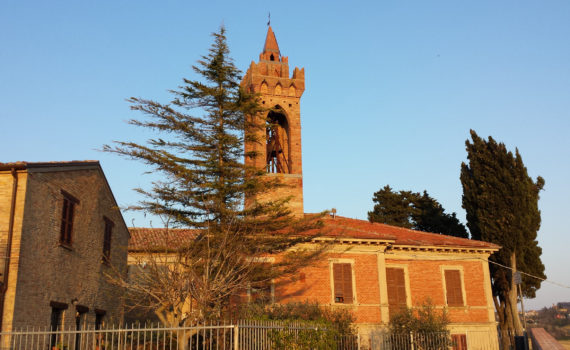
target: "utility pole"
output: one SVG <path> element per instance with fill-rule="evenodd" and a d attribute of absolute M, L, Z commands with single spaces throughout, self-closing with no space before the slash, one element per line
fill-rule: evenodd
<path fill-rule="evenodd" d="M 526 332 L 526 318 L 525 314 L 523 298 L 521 285 L 522 283 L 522 277 L 520 272 L 518 271 L 517 270 L 514 274 L 514 279 L 518 289 L 519 298 L 520 298 L 522 314 L 523 318 L 523 328 Z"/>

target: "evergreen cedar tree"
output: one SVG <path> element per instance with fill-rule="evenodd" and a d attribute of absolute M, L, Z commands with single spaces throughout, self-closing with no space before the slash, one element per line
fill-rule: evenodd
<path fill-rule="evenodd" d="M 514 154 L 506 149 L 504 143 L 498 143 L 491 137 L 484 141 L 471 129 L 472 142 L 466 141 L 468 163 L 462 163 L 460 177 L 463 188 L 462 206 L 466 211 L 468 227 L 474 239 L 495 243 L 502 246 L 502 249 L 492 255 L 490 260 L 525 272 L 532 275 L 545 279 L 544 268 L 540 258 L 542 251 L 537 242 L 537 234 L 541 220 L 538 207 L 539 193 L 543 188 L 545 181 L 540 175 L 534 182 L 529 176 L 517 148 Z M 517 330 L 518 314 L 516 310 L 516 293 L 511 271 L 491 264 L 490 267 L 495 304 L 500 317 L 502 332 L 506 326 Z M 540 286 L 542 280 L 522 275 L 522 293 L 529 298 L 535 297 L 536 291 Z"/>
<path fill-rule="evenodd" d="M 254 198 L 281 186 L 276 180 L 268 180 L 263 171 L 244 165 L 244 156 L 257 157 L 255 153 L 244 154 L 244 142 L 266 142 L 255 138 L 257 128 L 266 128 L 266 121 L 255 122 L 261 118 L 251 118 L 264 112 L 258 103 L 258 97 L 240 88 L 240 71 L 235 67 L 226 42 L 224 27 L 212 34 L 214 41 L 207 55 L 202 57 L 192 69 L 202 80 L 183 79 L 184 84 L 171 92 L 174 97 L 170 103 L 164 104 L 152 100 L 130 97 L 131 109 L 141 112 L 146 118 L 139 120 L 130 120 L 130 124 L 157 132 L 157 136 L 142 144 L 118 141 L 113 146 L 105 145 L 103 150 L 145 163 L 162 176 L 160 180 L 153 182 L 150 189 L 135 188 L 144 198 L 139 204 L 130 208 L 159 216 L 167 228 L 188 228 L 195 233 L 173 250 L 172 241 L 161 247 L 148 246 L 147 254 L 176 254 L 169 261 L 176 261 L 178 268 L 163 269 L 156 260 L 145 266 L 145 273 L 136 279 L 139 283 L 121 283 L 130 290 L 131 299 L 139 303 L 144 300 L 163 322 L 178 326 L 190 319 L 218 319 L 226 315 L 232 296 L 243 293 L 246 287 L 262 284 L 273 278 L 286 276 L 317 258 L 322 250 L 285 253 L 291 247 L 311 238 L 300 238 L 295 233 L 320 227 L 319 218 L 294 220 L 286 207 L 287 198 L 244 205 L 245 198 Z M 267 254 L 282 254 L 283 259 L 271 264 L 259 264 Z M 189 304 L 193 305 L 194 315 L 185 311 Z"/>
<path fill-rule="evenodd" d="M 368 213 L 368 218 L 370 222 L 376 222 L 428 232 L 437 233 L 465 238 L 469 237 L 468 233 L 465 227 L 456 217 L 456 213 L 448 214 L 439 202 L 433 198 L 425 191 L 421 194 L 416 192 L 406 191 L 394 192 L 390 186 L 386 185 L 385 187 L 374 193 L 373 200 L 375 204 L 373 210 Z"/>

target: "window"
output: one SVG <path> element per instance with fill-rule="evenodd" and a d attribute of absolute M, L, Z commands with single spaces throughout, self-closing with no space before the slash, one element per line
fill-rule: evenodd
<path fill-rule="evenodd" d="M 63 245 L 71 246 L 72 242 L 72 235 L 74 214 L 75 206 L 80 203 L 77 199 L 68 193 L 62 190 L 61 192 L 63 196 L 63 202 L 62 215 L 60 237 L 60 243 L 65 244 Z"/>
<path fill-rule="evenodd" d="M 266 280 L 255 282 L 252 285 L 249 289 L 250 302 L 262 304 L 274 303 L 274 285 L 272 279 L 266 279 Z"/>
<path fill-rule="evenodd" d="M 352 274 L 352 267 L 350 263 L 333 263 L 333 274 L 334 296 L 334 302 L 337 303 L 352 304 L 354 301 L 353 293 Z"/>
<path fill-rule="evenodd" d="M 76 305 L 75 323 L 76 331 L 79 331 L 80 331 L 83 325 L 84 321 L 85 315 L 89 310 L 89 308 L 85 306 L 81 305 Z M 81 334 L 82 333 L 78 332 L 77 333 L 75 337 L 75 350 L 81 350 Z"/>
<path fill-rule="evenodd" d="M 112 221 L 106 217 L 104 217 L 104 230 L 103 251 L 103 259 L 106 263 L 110 261 L 111 245 L 112 233 L 114 225 L 113 221 Z"/>
<path fill-rule="evenodd" d="M 106 313 L 106 311 L 105 310 L 95 309 L 95 330 L 100 330 L 103 325 L 104 327 L 104 317 Z"/>
<path fill-rule="evenodd" d="M 462 289 L 461 276 L 460 270 L 444 270 L 445 286 L 447 306 L 464 306 L 463 293 Z"/>
<path fill-rule="evenodd" d="M 403 268 L 386 268 L 387 288 L 388 295 L 389 313 L 391 317 L 401 311 L 407 307 L 407 300 L 405 278 L 405 272 Z"/>
<path fill-rule="evenodd" d="M 52 301 L 50 304 L 52 311 L 51 310 L 50 330 L 53 331 L 58 330 L 62 326 L 62 322 L 64 310 L 68 309 L 68 305 L 64 303 L 56 302 Z M 52 348 L 57 345 L 57 333 L 53 333 L 50 337 L 50 344 Z"/>
<path fill-rule="evenodd" d="M 467 350 L 467 346 L 466 335 L 464 334 L 451 334 L 453 345 L 452 349 L 455 350 Z"/>
<path fill-rule="evenodd" d="M 250 302 L 262 304 L 274 303 L 275 289 L 273 281 L 271 277 L 272 261 L 264 261 L 264 258 L 260 258 L 259 263 L 255 264 L 253 271 L 253 279 L 248 290 L 248 297 Z"/>

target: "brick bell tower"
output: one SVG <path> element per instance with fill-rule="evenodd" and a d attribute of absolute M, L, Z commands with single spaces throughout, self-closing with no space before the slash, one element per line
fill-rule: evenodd
<path fill-rule="evenodd" d="M 275 35 L 269 25 L 263 51 L 259 57 L 259 63 L 252 61 L 241 83 L 242 87 L 249 90 L 260 94 L 261 104 L 267 110 L 256 118 L 266 118 L 269 123 L 266 130 L 260 130 L 259 139 L 265 142 L 245 144 L 246 151 L 255 150 L 260 155 L 256 158 L 246 158 L 246 164 L 253 165 L 267 172 L 267 177 L 277 177 L 285 186 L 268 195 L 271 199 L 290 197 L 289 208 L 294 216 L 303 216 L 303 189 L 300 110 L 300 100 L 305 88 L 304 68 L 294 68 L 291 78 L 289 72 L 288 58 L 281 55 Z"/>

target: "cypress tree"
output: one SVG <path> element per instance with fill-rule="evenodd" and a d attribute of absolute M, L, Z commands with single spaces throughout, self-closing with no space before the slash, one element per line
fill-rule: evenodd
<path fill-rule="evenodd" d="M 537 236 L 541 220 L 538 207 L 539 193 L 544 187 L 544 179 L 539 176 L 535 181 L 529 176 L 517 148 L 514 155 L 503 143 L 498 143 L 491 137 L 484 141 L 471 129 L 472 142 L 466 141 L 468 163 L 462 163 L 460 177 L 463 188 L 462 204 L 467 213 L 467 225 L 474 239 L 486 241 L 501 245 L 502 249 L 490 257 L 490 261 L 511 267 L 512 271 L 494 264 L 490 265 L 495 306 L 499 315 L 503 341 L 509 341 L 508 330 L 514 331 L 520 335 L 522 330 L 517 310 L 516 288 L 512 272 L 518 269 L 541 278 L 546 278 L 543 265 L 540 259 L 541 249 L 538 245 Z M 522 282 L 522 291 L 525 297 L 534 297 L 536 291 L 540 286 L 541 280 L 523 275 Z"/>

